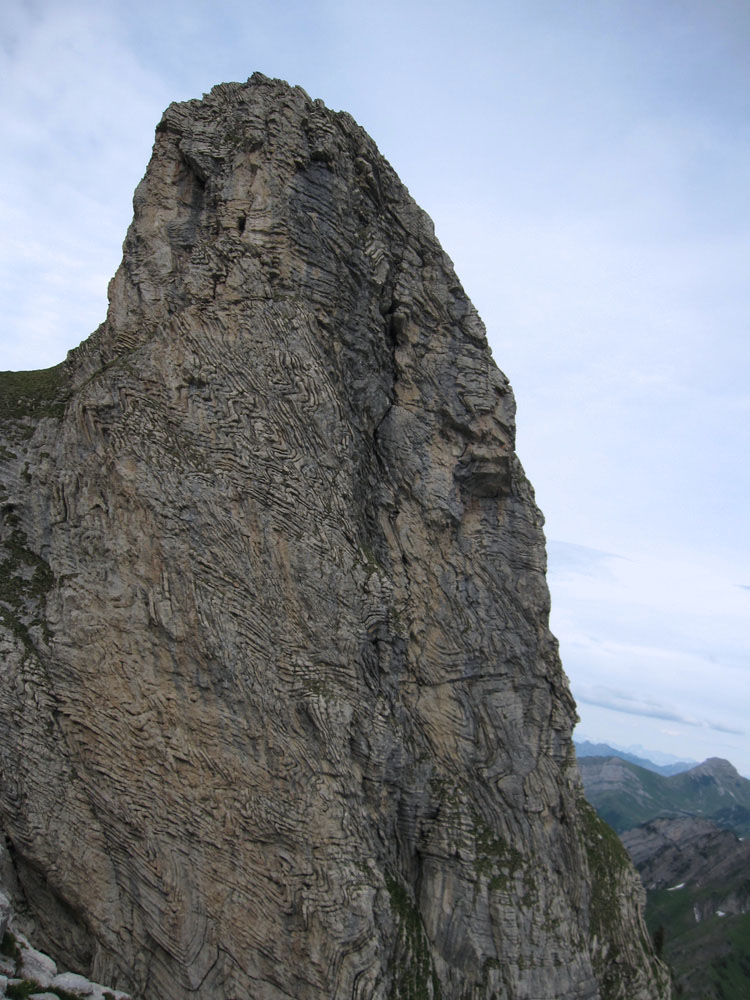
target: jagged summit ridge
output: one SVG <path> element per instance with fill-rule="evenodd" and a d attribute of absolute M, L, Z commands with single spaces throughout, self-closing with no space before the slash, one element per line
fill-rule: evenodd
<path fill-rule="evenodd" d="M 574 708 L 549 629 L 542 520 L 514 450 L 514 405 L 510 385 L 492 361 L 483 330 L 425 216 L 357 123 L 283 83 L 255 75 L 247 84 L 220 85 L 202 100 L 170 106 L 159 125 L 103 326 L 47 381 L 43 406 L 28 385 L 2 422 L 4 544 L 12 587 L 4 592 L 2 724 L 0 818 L 11 844 L 16 876 L 49 949 L 87 973 L 139 997 L 368 998 L 615 998 L 666 997 L 664 974 L 643 943 L 634 873 L 583 802 L 570 739 Z"/>

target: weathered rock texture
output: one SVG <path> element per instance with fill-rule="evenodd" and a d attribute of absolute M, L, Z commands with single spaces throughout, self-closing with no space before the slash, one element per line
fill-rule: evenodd
<path fill-rule="evenodd" d="M 514 451 L 514 402 L 508 382 L 493 364 L 481 325 L 424 215 L 350 115 L 333 113 L 298 89 L 257 75 L 246 85 L 219 85 L 205 99 L 169 107 L 158 127 L 153 158 L 135 196 L 135 215 L 110 292 L 108 320 L 58 370 L 5 377 L 3 411 L 4 543 L 1 821 L 9 838 L 16 872 L 48 947 L 91 976 L 146 998 L 505 998 L 657 998 L 667 995 L 663 972 L 645 944 L 631 878 L 591 886 L 590 862 L 603 838 L 580 813 L 580 786 L 569 737 L 575 711 L 549 629 L 542 519 Z"/>

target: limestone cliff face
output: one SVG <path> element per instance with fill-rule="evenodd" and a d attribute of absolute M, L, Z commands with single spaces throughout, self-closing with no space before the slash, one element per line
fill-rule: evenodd
<path fill-rule="evenodd" d="M 590 882 L 601 861 L 582 798 L 570 737 L 575 710 L 550 632 L 541 516 L 514 451 L 514 402 L 508 382 L 493 362 L 480 324 L 425 216 L 351 116 L 331 112 L 297 88 L 256 75 L 246 84 L 219 85 L 204 100 L 170 106 L 161 121 L 103 326 L 55 370 L 2 377 L 3 537 L 0 814 L 20 888 L 46 946 L 80 971 L 144 998 L 540 999 L 666 998 L 665 976 L 644 942 L 631 881 Z"/>

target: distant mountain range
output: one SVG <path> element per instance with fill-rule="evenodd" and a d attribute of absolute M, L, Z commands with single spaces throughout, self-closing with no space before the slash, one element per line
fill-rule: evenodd
<path fill-rule="evenodd" d="M 588 743 L 578 747 L 580 768 L 587 797 L 601 815 L 620 835 L 647 889 L 646 921 L 658 950 L 672 968 L 676 995 L 683 1000 L 748 1000 L 750 996 L 750 842 L 741 839 L 750 833 L 750 780 L 744 779 L 728 761 L 715 757 L 675 774 L 660 774 L 653 762 L 635 763 L 631 756 L 607 746 Z M 607 750 L 603 756 L 586 756 L 594 746 Z"/>
<path fill-rule="evenodd" d="M 595 743 L 588 741 L 575 741 L 576 750 L 578 758 L 587 757 L 618 757 L 651 771 L 664 775 L 672 775 L 686 771 L 695 766 L 699 762 L 693 761 L 675 761 L 661 764 L 652 759 L 648 759 L 603 743 Z"/>
<path fill-rule="evenodd" d="M 579 765 L 587 798 L 601 816 L 619 833 L 660 816 L 665 817 L 693 816 L 711 820 L 721 827 L 734 830 L 740 836 L 750 835 L 750 780 L 743 778 L 727 760 L 712 758 L 686 771 L 668 776 L 657 773 L 620 756 L 600 757 L 579 757 Z"/>

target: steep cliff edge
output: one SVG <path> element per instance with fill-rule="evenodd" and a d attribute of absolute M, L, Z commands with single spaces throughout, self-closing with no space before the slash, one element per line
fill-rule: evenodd
<path fill-rule="evenodd" d="M 0 816 L 20 893 L 44 945 L 75 969 L 143 998 L 523 1000 L 656 1000 L 669 994 L 664 975 L 645 940 L 633 874 L 584 805 L 570 737 L 575 710 L 549 629 L 542 519 L 514 451 L 514 404 L 509 384 L 493 362 L 480 324 L 425 216 L 351 116 L 331 112 L 297 88 L 256 75 L 246 84 L 220 85 L 202 100 L 171 106 L 162 119 L 110 294 L 108 320 L 56 370 L 0 375 L 2 508 Z"/>

